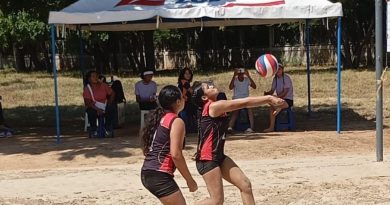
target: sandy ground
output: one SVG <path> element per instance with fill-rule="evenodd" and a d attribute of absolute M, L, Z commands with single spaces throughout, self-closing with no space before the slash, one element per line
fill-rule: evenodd
<path fill-rule="evenodd" d="M 257 204 L 390 204 L 390 139 L 386 139 L 390 131 L 386 129 L 384 133 L 385 139 L 385 154 L 383 162 L 376 162 L 374 130 L 348 131 L 338 135 L 335 131 L 283 132 L 268 134 L 237 135 L 229 137 L 226 144 L 226 154 L 235 160 L 251 180 Z M 83 136 L 65 136 L 61 144 L 56 145 L 52 137 L 39 135 L 19 136 L 0 140 L 0 204 L 25 204 L 29 205 L 66 204 L 159 204 L 159 201 L 143 188 L 139 177 L 143 159 L 136 137 L 118 137 L 111 139 L 87 139 Z M 199 185 L 199 190 L 194 193 L 188 192 L 182 177 L 177 172 L 175 177 L 187 200 L 188 204 L 192 204 L 208 195 L 204 182 L 195 169 L 195 163 L 189 159 L 196 147 L 196 138 L 189 135 L 184 153 L 190 169 Z M 239 191 L 227 182 L 224 184 L 225 194 L 225 204 L 241 204 Z M 137 132 L 126 130 L 121 132 Z"/>

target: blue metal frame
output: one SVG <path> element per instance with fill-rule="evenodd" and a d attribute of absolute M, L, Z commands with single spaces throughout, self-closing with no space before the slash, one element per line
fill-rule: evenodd
<path fill-rule="evenodd" d="M 310 21 L 308 18 L 306 21 L 305 38 L 306 56 L 307 77 L 308 91 L 308 115 L 310 116 L 312 111 L 311 110 L 311 88 L 310 71 L 310 24 L 309 26 Z"/>
<path fill-rule="evenodd" d="M 52 24 L 50 25 L 51 37 L 51 51 L 52 57 L 53 73 L 54 83 L 55 103 L 56 123 L 56 135 L 57 133 L 56 143 L 59 144 L 61 143 L 60 132 L 60 115 L 58 101 L 58 89 L 57 74 L 56 59 L 55 38 L 55 34 L 56 34 L 55 30 L 55 26 Z"/>
<path fill-rule="evenodd" d="M 341 25 L 342 27 L 341 21 L 341 17 L 338 17 L 337 32 L 337 133 L 340 133 L 341 131 L 341 60 L 342 62 L 341 55 Z"/>

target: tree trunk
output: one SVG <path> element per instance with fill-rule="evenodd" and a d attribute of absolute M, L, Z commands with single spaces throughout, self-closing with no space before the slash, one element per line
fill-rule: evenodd
<path fill-rule="evenodd" d="M 0 51 L 0 69 L 4 69 L 3 62 L 3 55 L 1 49 Z"/>
<path fill-rule="evenodd" d="M 205 70 L 205 49 L 204 45 L 205 41 L 204 34 L 205 31 L 203 30 L 198 32 L 197 47 L 197 66 L 200 67 L 200 70 Z"/>
<path fill-rule="evenodd" d="M 144 44 L 145 52 L 146 68 L 155 71 L 155 52 L 154 54 L 155 49 L 154 45 L 153 40 L 154 31 L 145 31 L 143 32 L 144 36 Z"/>
<path fill-rule="evenodd" d="M 52 65 L 50 64 L 49 49 L 46 45 L 46 43 L 44 42 L 41 43 L 41 48 L 43 52 L 44 56 L 44 57 L 41 61 L 41 63 L 43 67 L 43 69 L 47 71 L 49 74 L 52 70 Z"/>
<path fill-rule="evenodd" d="M 39 59 L 38 58 L 37 45 L 35 42 L 32 46 L 31 44 L 31 48 L 30 52 L 31 50 L 30 56 L 31 54 L 31 61 L 34 66 L 34 70 L 43 70 L 43 66 Z"/>
<path fill-rule="evenodd" d="M 22 49 L 19 48 L 20 44 L 18 43 L 13 43 L 13 52 L 15 64 L 15 68 L 17 72 L 26 71 L 26 67 L 25 65 L 24 58 L 23 54 Z"/>

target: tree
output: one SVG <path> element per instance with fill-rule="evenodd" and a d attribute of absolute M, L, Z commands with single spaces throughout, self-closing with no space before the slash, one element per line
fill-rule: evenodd
<path fill-rule="evenodd" d="M 343 52 L 343 62 L 344 66 L 351 67 L 355 68 L 360 66 L 362 54 L 365 48 L 371 48 L 375 25 L 374 19 L 375 13 L 374 5 L 375 7 L 375 1 L 369 0 L 333 0 L 333 2 L 341 2 L 343 6 L 343 21 L 342 26 Z M 371 55 L 370 51 L 368 51 L 367 55 Z"/>
<path fill-rule="evenodd" d="M 24 55 L 25 47 L 34 42 L 43 36 L 48 30 L 46 24 L 38 20 L 33 19 L 30 14 L 24 11 L 20 11 L 15 13 L 12 13 L 0 19 L 0 23 L 2 30 L 0 33 L 0 41 L 3 41 L 2 47 L 6 48 L 12 45 L 13 53 L 17 71 L 25 71 L 26 67 L 24 61 Z"/>
<path fill-rule="evenodd" d="M 76 1 L 77 0 L 52 0 L 54 1 L 36 0 L 32 1 L 28 0 L 8 1 L 0 1 L 0 24 L 1 28 L 0 35 L 0 57 L 3 50 L 12 48 L 17 71 L 23 71 L 27 70 L 24 62 L 24 58 L 27 53 L 30 58 L 30 64 L 28 69 L 31 69 L 32 65 L 36 68 L 43 68 L 39 59 L 38 60 L 39 53 L 45 53 L 46 62 L 49 62 L 48 55 L 48 44 L 47 42 L 49 38 L 48 26 L 46 24 L 50 10 L 57 10 Z"/>

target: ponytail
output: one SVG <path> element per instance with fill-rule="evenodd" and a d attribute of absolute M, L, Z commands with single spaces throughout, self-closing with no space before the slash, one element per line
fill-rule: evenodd
<path fill-rule="evenodd" d="M 141 133 L 143 153 L 145 155 L 148 153 L 153 140 L 154 135 L 158 127 L 163 116 L 168 112 L 172 112 L 174 108 L 176 101 L 181 99 L 182 95 L 178 87 L 171 85 L 167 85 L 161 89 L 160 93 L 158 97 L 158 102 L 159 106 L 156 110 L 152 111 L 147 115 L 146 124 Z"/>
<path fill-rule="evenodd" d="M 146 155 L 149 151 L 149 149 L 153 140 L 153 137 L 156 130 L 159 125 L 160 122 L 165 113 L 163 108 L 162 107 L 158 107 L 156 110 L 152 111 L 147 115 L 146 120 L 146 124 L 142 130 L 141 135 L 142 140 L 142 144 L 143 154 Z"/>

